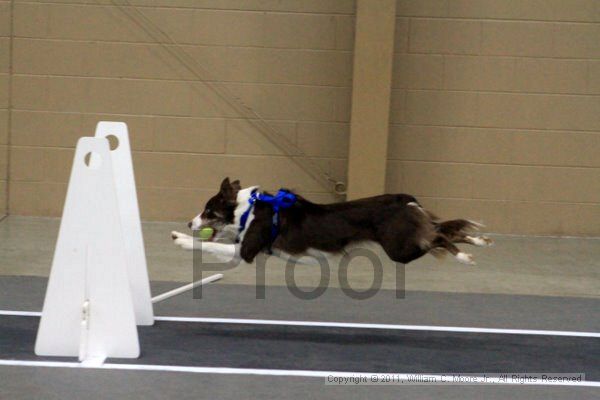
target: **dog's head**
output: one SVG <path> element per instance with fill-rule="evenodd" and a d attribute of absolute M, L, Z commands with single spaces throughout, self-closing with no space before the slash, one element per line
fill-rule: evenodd
<path fill-rule="evenodd" d="M 239 180 L 231 182 L 229 178 L 225 178 L 222 182 L 219 192 L 207 201 L 203 211 L 195 217 L 188 223 L 188 227 L 195 231 L 207 227 L 214 229 L 213 238 L 220 236 L 226 228 L 234 223 L 234 212 L 237 206 L 237 194 L 241 188 Z"/>

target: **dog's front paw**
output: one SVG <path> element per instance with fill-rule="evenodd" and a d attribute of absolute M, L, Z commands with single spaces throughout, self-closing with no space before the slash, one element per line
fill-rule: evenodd
<path fill-rule="evenodd" d="M 174 244 L 180 247 L 185 250 L 193 250 L 194 248 L 193 238 L 187 238 L 184 237 L 180 238 L 175 238 L 174 240 Z"/>
<path fill-rule="evenodd" d="M 171 238 L 174 240 L 181 238 L 189 238 L 190 236 L 186 234 L 175 231 L 172 231 L 171 234 Z"/>
<path fill-rule="evenodd" d="M 173 241 L 174 244 L 186 250 L 193 250 L 193 245 L 194 245 L 193 241 L 193 237 L 186 234 L 175 231 L 171 231 L 171 237 Z"/>

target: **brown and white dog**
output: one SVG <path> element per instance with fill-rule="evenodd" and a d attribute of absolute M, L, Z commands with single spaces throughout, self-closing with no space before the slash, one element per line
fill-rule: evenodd
<path fill-rule="evenodd" d="M 222 181 L 220 191 L 207 202 L 203 211 L 188 224 L 191 229 L 198 230 L 207 227 L 212 228 L 214 233 L 211 239 L 201 242 L 192 236 L 177 232 L 171 232 L 174 243 L 188 250 L 199 250 L 231 260 L 240 258 L 251 263 L 259 252 L 271 251 L 282 258 L 298 258 L 306 255 L 317 257 L 344 251 L 348 245 L 369 241 L 379 243 L 391 260 L 402 263 L 408 263 L 428 253 L 438 256 L 450 252 L 458 261 L 468 264 L 474 264 L 472 256 L 459 250 L 455 243 L 465 243 L 477 246 L 488 246 L 493 242 L 485 236 L 473 236 L 472 232 L 482 226 L 475 222 L 463 219 L 441 221 L 421 206 L 413 196 L 405 194 L 388 194 L 352 201 L 329 204 L 315 204 L 294 193 L 295 203 L 278 211 L 276 236 L 273 234 L 274 208 L 270 203 L 254 199 L 262 193 L 257 186 L 242 189 L 238 180 L 232 182 L 227 178 Z"/>

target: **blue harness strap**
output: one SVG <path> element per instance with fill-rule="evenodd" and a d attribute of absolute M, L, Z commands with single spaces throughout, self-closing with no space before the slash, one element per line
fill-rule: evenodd
<path fill-rule="evenodd" d="M 258 201 L 264 202 L 272 206 L 273 210 L 273 217 L 271 231 L 271 245 L 275 240 L 279 233 L 280 217 L 279 213 L 281 209 L 286 209 L 294 205 L 296 201 L 296 195 L 286 190 L 280 189 L 277 194 L 273 196 L 265 194 L 261 194 L 258 199 Z"/>
<path fill-rule="evenodd" d="M 294 205 L 297 199 L 296 195 L 284 189 L 280 189 L 276 195 L 261 194 L 254 190 L 248 200 L 249 204 L 248 208 L 241 217 L 240 222 L 240 226 L 238 236 L 238 240 L 239 242 L 239 237 L 246 227 L 247 220 L 257 200 L 268 204 L 273 208 L 273 217 L 271 231 L 271 244 L 274 242 L 279 233 L 280 219 L 280 210 L 289 208 Z"/>

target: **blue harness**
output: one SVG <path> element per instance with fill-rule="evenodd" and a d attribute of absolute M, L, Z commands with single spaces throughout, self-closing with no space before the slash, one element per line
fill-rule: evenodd
<path fill-rule="evenodd" d="M 283 189 L 279 190 L 276 195 L 272 196 L 271 195 L 258 193 L 258 192 L 255 188 L 251 193 L 251 195 L 248 201 L 249 205 L 248 209 L 241 215 L 240 224 L 237 241 L 239 242 L 239 237 L 245 229 L 248 218 L 256 202 L 264 202 L 271 206 L 273 210 L 273 217 L 271 231 L 271 245 L 274 241 L 279 233 L 280 219 L 279 211 L 283 209 L 286 209 L 294 205 L 297 199 L 295 194 Z"/>

